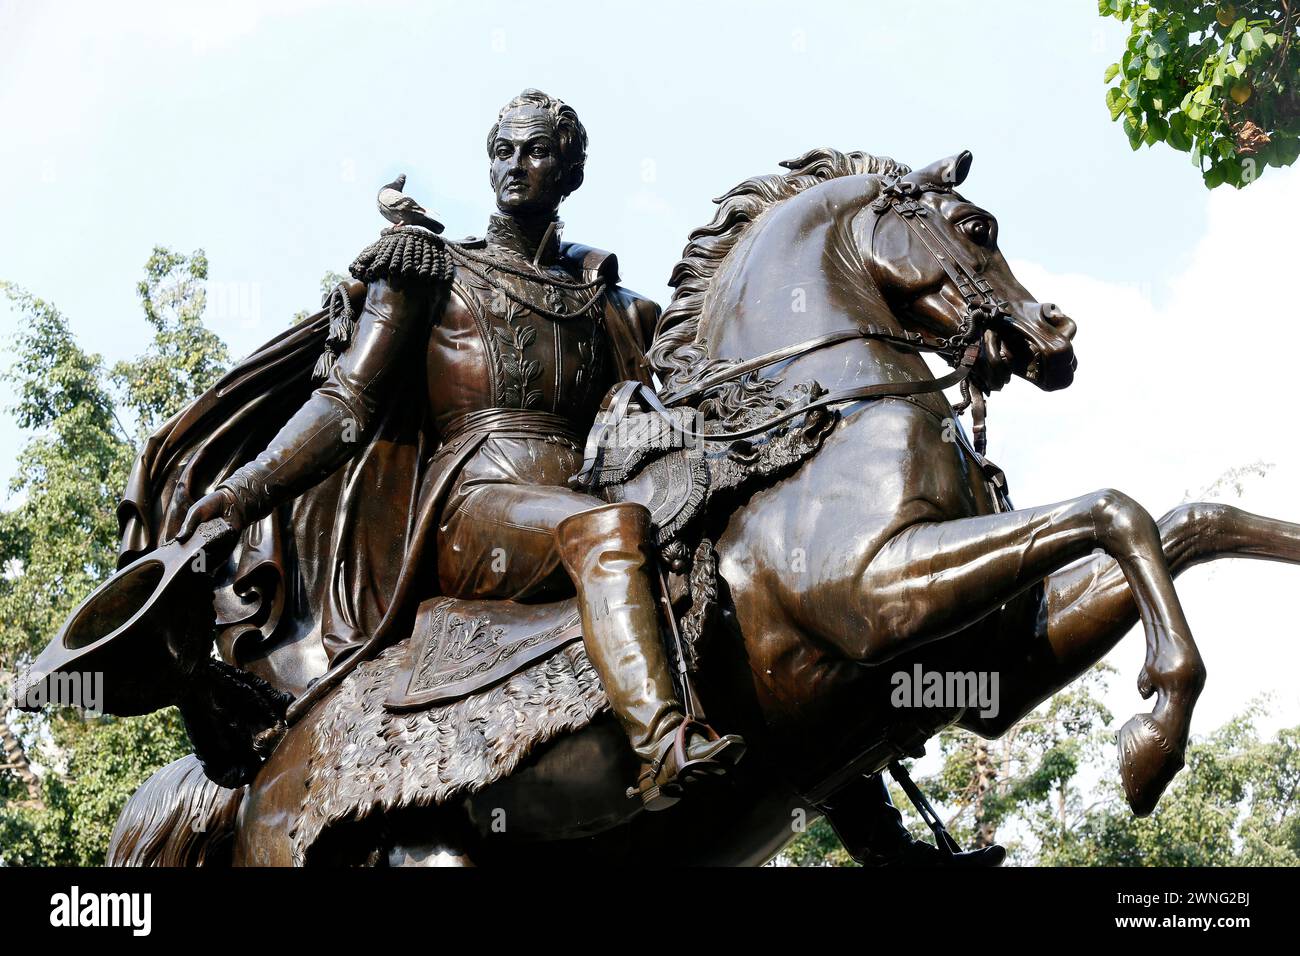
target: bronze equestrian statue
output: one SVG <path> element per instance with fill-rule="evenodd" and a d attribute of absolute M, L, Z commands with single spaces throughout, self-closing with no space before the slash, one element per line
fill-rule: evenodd
<path fill-rule="evenodd" d="M 587 137 L 571 107 L 528 90 L 503 108 L 487 139 L 498 209 L 484 238 L 452 243 L 398 180 L 380 192 L 381 211 L 394 225 L 358 258 L 322 311 L 264 346 L 153 436 L 139 459 L 122 504 L 122 572 L 83 604 L 33 668 L 33 680 L 97 667 L 122 676 L 114 713 L 179 703 L 198 753 L 161 770 L 127 803 L 110 848 L 111 863 L 464 865 L 533 862 L 759 863 L 772 857 L 811 815 L 824 814 L 857 860 L 996 864 L 1000 848 L 967 854 L 910 840 L 879 775 L 950 724 L 993 738 L 1095 663 L 1140 619 L 1148 642 L 1138 690 L 1156 704 L 1120 732 L 1120 773 L 1133 811 L 1148 814 L 1183 762 L 1192 709 L 1206 676 L 1172 581 L 1186 566 L 1231 555 L 1300 563 L 1300 526 L 1209 503 L 1185 504 L 1157 522 L 1123 493 L 1106 489 L 1049 506 L 1013 509 L 1003 474 L 983 456 L 984 399 L 1017 375 L 1050 392 L 1073 381 L 1075 322 L 1019 285 L 999 250 L 996 219 L 958 193 L 972 162 L 965 152 L 915 171 L 886 158 L 819 148 L 728 191 L 712 223 L 694 232 L 671 278 L 676 293 L 666 311 L 620 287 L 613 255 L 559 240 L 558 203 L 581 184 Z M 959 705 L 900 710 L 891 704 L 891 675 L 920 665 L 929 672 L 998 672 L 1002 694 L 996 718 Z M 976 426 L 971 440 L 941 390 L 960 385 Z M 925 352 L 953 366 L 935 379 Z"/>
<path fill-rule="evenodd" d="M 642 765 L 636 787 L 647 810 L 672 806 L 692 776 L 723 773 L 745 750 L 742 739 L 687 720 L 675 695 L 658 624 L 647 508 L 635 502 L 609 503 L 566 487 L 600 398 L 615 381 L 645 377 L 644 347 L 660 314 L 655 304 L 618 286 L 608 254 L 560 246 L 557 208 L 583 182 L 587 135 L 572 107 L 531 89 L 505 105 L 487 136 L 490 176 L 498 212 L 489 222 L 485 241 L 463 245 L 455 276 L 443 286 L 373 277 L 352 337 L 325 381 L 264 451 L 191 507 L 178 536 L 184 541 L 202 522 L 222 516 L 237 533 L 332 473 L 357 450 L 342 422 L 369 436 L 385 403 L 425 399 L 429 440 L 461 449 L 438 460 L 451 477 L 439 521 L 436 568 L 441 593 L 463 598 L 526 601 L 553 585 L 561 562 L 578 590 L 585 649 Z M 415 350 L 427 352 L 423 395 L 402 394 L 401 367 Z M 326 635 L 332 661 L 357 649 Z"/>

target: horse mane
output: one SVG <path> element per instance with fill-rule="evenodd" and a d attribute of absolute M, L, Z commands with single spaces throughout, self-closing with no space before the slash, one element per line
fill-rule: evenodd
<path fill-rule="evenodd" d="M 648 357 L 666 385 L 683 385 L 702 372 L 709 360 L 704 348 L 696 343 L 706 294 L 714 275 L 745 232 L 765 211 L 817 184 L 845 176 L 869 174 L 902 176 L 910 172 L 910 168 L 888 157 L 871 155 L 861 151 L 844 152 L 828 147 L 819 147 L 779 164 L 789 172 L 750 177 L 713 201 L 720 206 L 710 223 L 691 232 L 682 256 L 671 273 L 669 284 L 675 291 L 663 314 Z"/>

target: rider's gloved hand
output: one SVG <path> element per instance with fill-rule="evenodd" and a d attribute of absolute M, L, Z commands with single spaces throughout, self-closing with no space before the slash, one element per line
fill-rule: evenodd
<path fill-rule="evenodd" d="M 200 525 L 215 518 L 225 518 L 235 532 L 242 530 L 242 521 L 239 516 L 238 502 L 233 492 L 224 488 L 220 488 L 202 498 L 190 507 L 175 538 L 182 542 L 188 539 Z"/>

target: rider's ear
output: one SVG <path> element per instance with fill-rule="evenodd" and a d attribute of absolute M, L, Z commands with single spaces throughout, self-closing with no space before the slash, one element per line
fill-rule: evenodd
<path fill-rule="evenodd" d="M 967 177 L 974 156 L 968 149 L 962 152 L 938 161 L 922 169 L 914 171 L 904 178 L 924 188 L 952 189 L 961 184 Z"/>

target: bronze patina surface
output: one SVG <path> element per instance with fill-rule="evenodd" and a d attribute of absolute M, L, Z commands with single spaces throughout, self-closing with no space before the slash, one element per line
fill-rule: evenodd
<path fill-rule="evenodd" d="M 221 699 L 226 744 L 197 743 L 199 754 L 159 772 L 127 804 L 109 856 L 118 863 L 465 865 L 563 861 L 761 863 L 792 838 L 792 812 L 825 813 L 853 857 L 870 862 L 998 863 L 1000 849 L 969 855 L 909 840 L 878 775 L 949 724 L 995 737 L 1098 661 L 1140 620 L 1148 649 L 1137 687 L 1155 706 L 1124 724 L 1119 743 L 1121 779 L 1134 813 L 1149 814 L 1181 764 L 1205 671 L 1173 583 L 1186 567 L 1228 555 L 1300 563 L 1300 526 L 1217 504 L 1184 504 L 1157 521 L 1124 493 L 1105 488 L 1044 506 L 1013 508 L 1003 474 L 983 456 L 986 397 L 1017 375 L 1050 392 L 1073 382 L 1075 322 L 1022 287 L 1001 255 L 996 219 L 958 192 L 973 163 L 967 151 L 914 171 L 887 158 L 818 148 L 729 190 L 712 222 L 694 232 L 671 279 L 676 293 L 666 310 L 620 286 L 614 255 L 561 240 L 557 207 L 582 182 L 587 136 L 571 107 L 529 90 L 503 108 L 486 141 L 497 208 L 484 238 L 452 243 L 399 179 L 380 191 L 380 210 L 393 226 L 361 254 L 323 311 L 264 346 L 149 441 L 121 505 L 124 567 L 220 517 L 240 536 L 211 572 L 217 648 L 226 668 L 251 676 Z M 919 665 L 931 672 L 998 672 L 1001 696 L 995 719 L 958 705 L 904 710 L 891 704 L 891 676 Z M 666 446 L 609 442 L 629 420 L 665 422 Z M 136 710 L 179 699 L 191 724 L 215 697 L 177 692 L 135 701 Z M 221 824 L 206 842 L 184 830 L 195 804 Z M 942 390 L 959 386 L 975 423 L 969 439 Z M 193 661 L 210 637 L 166 638 L 178 660 Z M 77 668 L 76 654 L 51 645 L 48 670 Z M 159 589 L 143 600 L 165 608 L 183 599 Z M 953 367 L 936 379 L 927 352 Z"/>

